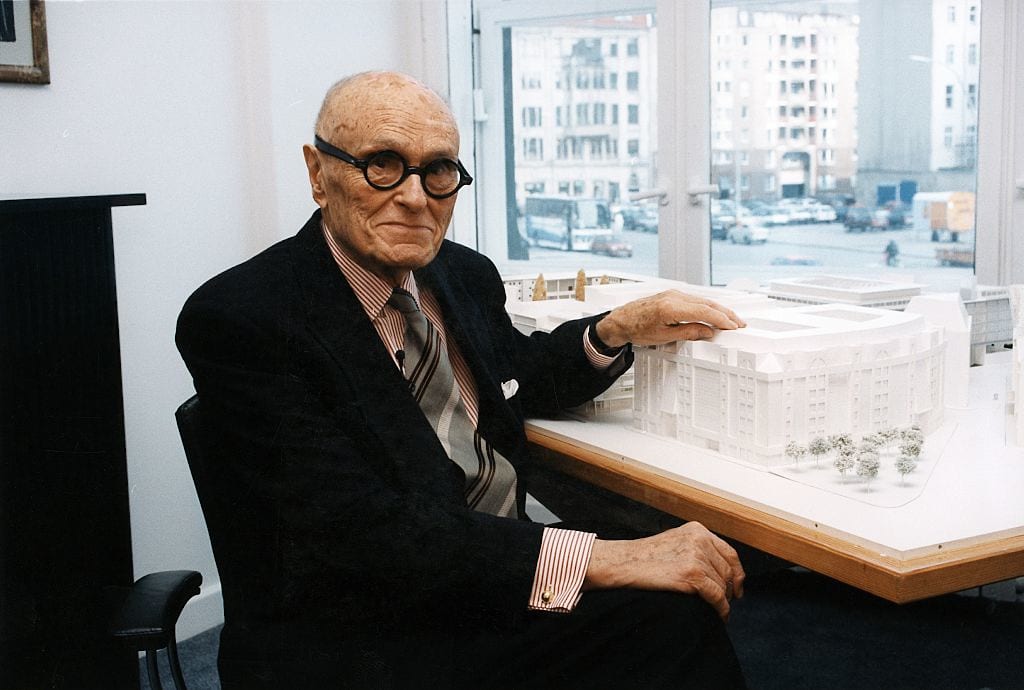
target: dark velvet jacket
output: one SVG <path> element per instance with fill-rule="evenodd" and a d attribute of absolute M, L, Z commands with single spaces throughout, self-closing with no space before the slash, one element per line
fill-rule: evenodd
<path fill-rule="evenodd" d="M 357 299 L 332 258 L 322 235 L 318 210 L 299 233 L 205 283 L 189 298 L 178 320 L 177 345 L 193 377 L 211 459 L 207 484 L 200 492 L 222 583 L 226 621 L 221 644 L 221 669 L 224 685 L 289 685 L 301 677 L 348 679 L 355 685 L 363 677 L 404 685 L 394 671 L 396 660 L 422 656 L 426 665 L 450 668 L 459 651 L 446 646 L 458 630 L 513 628 L 526 609 L 543 527 L 530 521 L 499 518 L 468 510 L 462 494 L 463 474 L 445 453 Z M 582 352 L 583 331 L 593 318 L 566 323 L 549 334 L 522 335 L 514 329 L 504 309 L 505 291 L 493 263 L 471 250 L 445 240 L 434 261 L 416 273 L 417 282 L 438 297 L 449 337 L 456 340 L 479 386 L 480 431 L 523 474 L 528 459 L 523 417 L 550 414 L 598 395 L 630 362 L 628 355 L 609 372 L 595 372 Z M 500 383 L 516 378 L 519 392 L 506 401 Z M 522 516 L 525 484 L 520 481 L 519 509 Z"/>

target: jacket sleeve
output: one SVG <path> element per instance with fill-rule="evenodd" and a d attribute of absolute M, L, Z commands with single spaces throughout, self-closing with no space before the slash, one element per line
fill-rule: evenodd
<path fill-rule="evenodd" d="M 524 416 L 551 416 L 561 410 L 582 404 L 607 389 L 633 362 L 632 351 L 626 351 L 606 370 L 595 369 L 586 356 L 583 343 L 586 328 L 600 319 L 604 314 L 569 321 L 560 325 L 550 333 L 538 332 L 526 335 L 515 329 L 505 308 L 506 297 L 502 279 L 495 266 L 485 257 L 474 253 L 465 259 L 473 268 L 459 266 L 450 272 L 461 276 L 466 283 L 473 286 L 496 348 L 505 350 L 505 356 L 514 363 L 514 372 L 519 385 L 519 400 Z"/>

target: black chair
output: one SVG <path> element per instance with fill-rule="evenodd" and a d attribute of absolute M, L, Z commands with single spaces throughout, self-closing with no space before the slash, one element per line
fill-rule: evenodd
<path fill-rule="evenodd" d="M 178 655 L 175 632 L 176 624 L 186 603 L 201 590 L 202 576 L 198 571 L 178 570 L 152 573 L 140 578 L 129 588 L 111 591 L 114 613 L 108 630 L 116 640 L 138 652 L 146 651 L 147 673 L 151 690 L 162 690 L 156 651 L 166 648 L 172 679 L 177 690 L 186 690 Z M 181 427 L 186 455 L 198 452 L 194 442 L 190 445 L 189 437 Z M 183 424 L 181 414 L 188 404 L 199 402 L 195 396 L 178 410 L 179 427 Z"/>
<path fill-rule="evenodd" d="M 110 633 L 116 640 L 138 652 L 145 651 L 149 681 L 152 690 L 162 690 L 156 652 L 166 647 L 173 680 L 176 690 L 186 690 L 177 652 L 175 629 L 180 613 L 188 601 L 200 591 L 202 576 L 199 572 L 186 570 L 151 573 L 139 579 L 118 597 L 110 627 Z"/>

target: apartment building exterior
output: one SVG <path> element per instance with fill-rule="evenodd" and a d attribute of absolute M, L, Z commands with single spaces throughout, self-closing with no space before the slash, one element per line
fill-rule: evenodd
<path fill-rule="evenodd" d="M 852 191 L 856 173 L 858 38 L 856 19 L 853 15 L 759 11 L 752 5 L 716 8 L 712 13 L 710 62 L 711 78 L 711 121 L 712 179 L 728 196 L 743 199 L 765 200 Z"/>
<path fill-rule="evenodd" d="M 631 192 L 651 187 L 654 179 L 654 160 L 657 152 L 656 129 L 656 30 L 647 14 L 630 17 L 583 19 L 556 26 L 516 26 L 511 32 L 513 135 L 517 202 L 521 205 L 527 194 L 584 196 L 620 202 Z"/>
<path fill-rule="evenodd" d="M 869 1 L 860 3 L 860 82 L 861 105 L 858 109 L 859 155 L 857 197 L 870 206 L 896 194 L 907 204 L 913 191 L 975 191 L 977 143 L 981 5 L 977 0 L 902 0 L 898 2 Z"/>

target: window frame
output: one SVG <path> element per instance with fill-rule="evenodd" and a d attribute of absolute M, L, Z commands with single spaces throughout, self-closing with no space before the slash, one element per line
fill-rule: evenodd
<path fill-rule="evenodd" d="M 711 167 L 709 98 L 711 2 L 692 2 L 623 0 L 614 4 L 658 13 L 658 94 L 659 186 L 668 191 L 668 204 L 660 209 L 658 275 L 698 284 L 708 284 L 710 276 L 709 200 L 707 195 L 687 193 L 709 184 Z M 1024 0 L 988 0 L 981 20 L 980 74 L 978 87 L 977 234 L 975 253 L 975 275 L 978 283 L 993 285 L 1024 283 L 1024 231 L 1015 239 L 1013 227 L 1024 228 L 1024 47 L 1018 47 L 1016 37 L 1024 34 Z M 501 113 L 501 104 L 490 104 L 480 90 L 480 68 L 473 59 L 480 56 L 479 35 L 474 41 L 474 0 L 446 0 L 443 6 L 448 32 L 448 95 L 463 137 L 460 155 L 479 178 L 481 156 L 496 153 L 482 151 L 480 128 Z M 504 186 L 477 184 L 461 193 L 449 236 L 456 241 L 481 250 L 476 224 L 481 221 L 481 205 L 504 201 Z M 542 0 L 521 0 L 515 5 L 551 15 L 550 3 Z M 422 12 L 437 11 L 438 3 L 421 0 Z"/>

